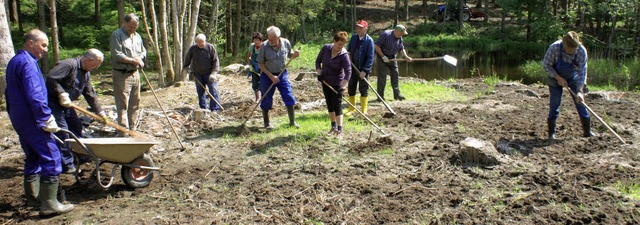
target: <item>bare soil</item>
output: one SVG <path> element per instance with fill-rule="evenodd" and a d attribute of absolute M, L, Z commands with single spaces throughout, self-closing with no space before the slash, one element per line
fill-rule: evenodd
<path fill-rule="evenodd" d="M 250 84 L 243 75 L 227 75 L 221 82 L 220 89 L 225 111 L 198 123 L 193 120 L 196 103 L 194 83 L 156 90 L 186 148 L 181 150 L 151 92 L 144 92 L 140 131 L 162 142 L 151 149 L 150 155 L 162 169 L 147 188 L 129 189 L 116 174 L 115 184 L 105 191 L 95 185 L 74 183 L 72 175 L 62 175 L 67 200 L 77 205 L 76 209 L 65 215 L 45 218 L 39 217 L 36 208 L 26 206 L 22 193 L 23 155 L 5 112 L 1 112 L 0 185 L 0 224 L 75 224 L 86 223 L 131 224 L 287 223 L 368 224 L 393 223 L 500 223 L 633 224 L 640 220 L 639 201 L 622 194 L 616 186 L 638 183 L 638 129 L 640 125 L 637 110 L 640 104 L 637 93 L 598 92 L 588 95 L 588 103 L 629 143 L 625 146 L 594 119 L 594 127 L 599 137 L 583 138 L 577 115 L 565 94 L 562 114 L 558 121 L 558 142 L 546 141 L 546 116 L 548 108 L 547 86 L 502 82 L 491 91 L 479 78 L 438 83 L 455 89 L 468 97 L 469 101 L 457 102 L 425 103 L 419 99 L 389 102 L 398 115 L 384 118 L 386 110 L 382 104 L 372 102 L 369 114 L 391 136 L 383 136 L 372 127 L 370 131 L 350 132 L 348 120 L 343 140 L 337 140 L 320 136 L 286 136 L 263 140 L 253 139 L 253 135 L 264 132 L 260 115 L 256 112 L 246 125 L 248 132 L 237 129 L 242 122 L 241 115 L 253 106 Z M 467 137 L 488 141 L 504 152 L 499 165 L 487 166 L 461 161 L 459 143 Z M 306 111 L 325 110 L 325 105 L 314 103 L 323 96 L 316 80 L 310 78 L 293 82 L 294 91 L 300 102 L 298 121 L 304 121 Z M 114 132 L 94 122 L 91 127 L 95 137 L 112 137 Z M 273 115 L 282 116 L 274 124 L 286 124 L 284 107 L 276 96 Z M 108 106 L 113 104 L 111 96 L 102 96 L 100 100 Z"/>

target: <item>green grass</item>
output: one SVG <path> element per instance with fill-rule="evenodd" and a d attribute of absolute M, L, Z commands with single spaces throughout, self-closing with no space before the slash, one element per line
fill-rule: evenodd
<path fill-rule="evenodd" d="M 288 115 L 285 115 L 271 118 L 271 124 L 277 128 L 269 132 L 256 133 L 251 136 L 251 140 L 262 141 L 271 141 L 279 138 L 284 142 L 288 139 L 292 139 L 296 142 L 308 143 L 311 144 L 319 138 L 324 137 L 330 128 L 330 122 L 328 114 L 326 111 L 310 111 L 302 113 L 296 113 L 296 122 L 300 125 L 300 129 L 290 128 L 289 125 Z M 371 129 L 370 124 L 362 119 L 351 120 L 343 119 L 343 132 L 349 133 L 352 132 L 363 132 Z"/>
<path fill-rule="evenodd" d="M 401 80 L 400 85 L 401 94 L 407 98 L 407 100 L 411 100 L 429 103 L 433 103 L 453 101 L 466 101 L 467 97 L 462 93 L 459 92 L 452 88 L 437 84 L 433 82 L 413 82 L 415 81 L 403 82 Z M 393 99 L 393 92 L 391 88 L 390 81 L 388 81 L 385 90 L 385 95 L 387 101 Z"/>
<path fill-rule="evenodd" d="M 633 183 L 635 182 L 627 183 L 623 183 L 619 181 L 614 185 L 614 186 L 616 190 L 620 191 L 624 195 L 636 200 L 640 200 L 640 183 Z"/>

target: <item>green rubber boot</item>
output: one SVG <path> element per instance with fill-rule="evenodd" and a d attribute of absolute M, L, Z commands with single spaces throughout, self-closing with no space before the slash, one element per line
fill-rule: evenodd
<path fill-rule="evenodd" d="M 74 204 L 63 204 L 58 201 L 57 197 L 59 185 L 59 181 L 56 177 L 55 181 L 51 181 L 45 179 L 40 182 L 39 198 L 41 203 L 40 210 L 40 214 L 42 215 L 61 214 L 69 212 L 74 209 Z"/>

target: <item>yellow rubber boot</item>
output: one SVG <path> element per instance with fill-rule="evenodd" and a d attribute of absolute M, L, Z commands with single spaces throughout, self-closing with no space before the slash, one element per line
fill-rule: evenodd
<path fill-rule="evenodd" d="M 360 98 L 361 110 L 363 114 L 367 114 L 368 101 L 368 97 L 366 96 L 361 96 Z"/>
<path fill-rule="evenodd" d="M 355 108 L 352 106 L 355 106 L 356 102 L 355 101 L 356 97 L 354 96 L 349 96 L 348 99 L 349 103 L 352 103 L 349 106 L 347 112 L 343 115 L 348 116 L 350 116 L 355 112 Z"/>

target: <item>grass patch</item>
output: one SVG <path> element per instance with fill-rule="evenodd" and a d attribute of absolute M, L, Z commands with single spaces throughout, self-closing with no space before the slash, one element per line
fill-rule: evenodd
<path fill-rule="evenodd" d="M 407 98 L 407 100 L 412 100 L 430 103 L 446 102 L 453 101 L 466 101 L 467 97 L 462 93 L 459 92 L 452 88 L 437 84 L 433 82 L 414 82 L 416 81 L 402 82 L 401 80 L 400 85 L 401 94 Z M 385 95 L 387 100 L 393 99 L 393 92 L 389 81 L 388 80 L 385 90 Z"/>
<path fill-rule="evenodd" d="M 614 186 L 616 190 L 620 191 L 620 192 L 626 196 L 636 200 L 640 200 L 640 183 L 633 183 L 635 182 L 627 183 L 623 183 L 619 180 Z"/>
<path fill-rule="evenodd" d="M 393 155 L 394 151 L 393 149 L 387 148 L 382 150 L 381 150 L 375 153 L 382 155 Z"/>
<path fill-rule="evenodd" d="M 287 114 L 277 117 L 271 117 L 271 124 L 277 128 L 269 132 L 254 133 L 250 138 L 255 141 L 267 141 L 271 143 L 268 145 L 278 146 L 290 141 L 297 143 L 310 144 L 314 144 L 318 139 L 323 138 L 330 128 L 330 122 L 328 114 L 326 111 L 308 111 L 308 112 L 296 114 L 296 122 L 301 126 L 298 129 L 289 127 L 289 120 Z M 371 129 L 369 124 L 365 121 L 361 120 L 351 120 L 343 119 L 343 133 L 362 132 Z M 244 140 L 236 140 L 241 142 Z"/>

